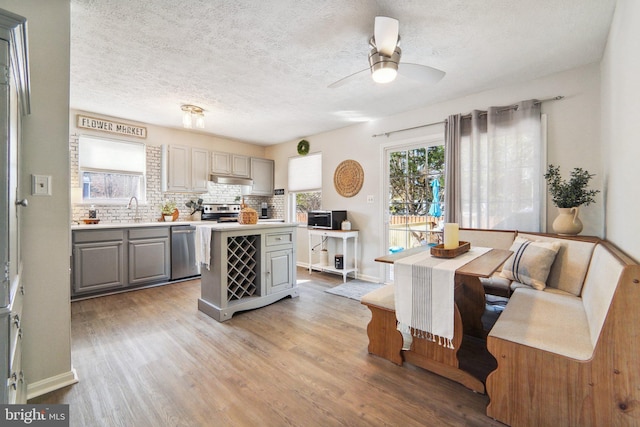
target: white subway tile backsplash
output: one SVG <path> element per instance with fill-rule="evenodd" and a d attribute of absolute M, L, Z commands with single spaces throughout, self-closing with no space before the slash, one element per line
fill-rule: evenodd
<path fill-rule="evenodd" d="M 153 221 L 160 218 L 160 206 L 164 200 L 174 200 L 180 213 L 179 220 L 186 220 L 199 219 L 199 214 L 192 218 L 190 208 L 186 207 L 186 203 L 191 200 L 195 201 L 202 197 L 204 203 L 240 203 L 241 197 L 241 186 L 217 184 L 208 182 L 208 193 L 185 193 L 161 192 L 161 147 L 146 145 L 147 162 L 146 181 L 146 203 L 139 203 L 139 215 L 143 221 Z M 95 204 L 97 212 L 97 218 L 103 222 L 114 223 L 133 222 L 134 209 L 127 209 L 125 205 L 113 205 Z M 279 196 L 266 197 L 260 196 L 245 196 L 245 203 L 258 212 L 262 202 L 268 202 L 271 218 L 285 218 L 285 196 Z M 79 187 L 78 136 L 72 135 L 69 142 L 71 187 Z M 79 222 L 83 218 L 88 217 L 89 204 L 73 204 L 71 222 Z"/>

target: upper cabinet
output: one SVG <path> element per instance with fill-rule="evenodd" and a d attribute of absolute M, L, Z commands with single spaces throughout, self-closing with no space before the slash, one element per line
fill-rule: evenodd
<path fill-rule="evenodd" d="M 211 152 L 211 173 L 215 174 L 242 177 L 250 177 L 250 170 L 249 157 L 245 156 L 228 153 L 218 152 Z"/>
<path fill-rule="evenodd" d="M 253 181 L 253 186 L 250 195 L 272 196 L 274 192 L 274 161 L 272 160 L 257 158 L 251 158 L 250 161 L 251 166 L 250 167 L 251 177 Z"/>
<path fill-rule="evenodd" d="M 209 178 L 209 151 L 202 149 L 192 147 L 177 145 L 170 145 L 167 149 L 163 149 L 163 163 L 165 167 L 163 170 L 163 191 L 186 192 L 207 192 L 207 182 Z"/>
<path fill-rule="evenodd" d="M 209 151 L 204 149 L 192 148 L 191 153 L 191 187 L 193 192 L 207 192 L 207 185 L 209 178 Z"/>
<path fill-rule="evenodd" d="M 253 179 L 253 185 L 243 189 L 243 195 L 272 196 L 274 191 L 274 161 L 270 160 L 229 153 L 209 151 L 205 149 L 179 145 L 163 146 L 162 191 L 203 193 L 208 191 L 207 185 L 211 174 Z"/>
<path fill-rule="evenodd" d="M 213 152 L 211 154 L 211 172 L 216 174 L 231 175 L 231 154 L 227 153 Z"/>

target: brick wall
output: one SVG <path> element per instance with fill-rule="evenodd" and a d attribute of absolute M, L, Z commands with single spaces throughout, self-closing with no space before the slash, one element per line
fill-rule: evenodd
<path fill-rule="evenodd" d="M 241 186 L 208 183 L 208 193 L 161 192 L 161 147 L 146 145 L 146 161 L 147 165 L 146 178 L 146 202 L 139 203 L 139 215 L 143 221 L 154 221 L 160 218 L 160 206 L 164 200 L 174 200 L 180 213 L 179 220 L 196 220 L 200 218 L 198 214 L 191 216 L 191 210 L 185 204 L 191 200 L 195 201 L 201 197 L 205 203 L 239 203 L 241 196 Z M 102 204 L 96 203 L 97 218 L 106 223 L 121 223 L 132 222 L 134 217 L 134 209 L 127 209 L 126 204 Z M 274 196 L 270 197 L 258 196 L 245 196 L 245 203 L 258 212 L 263 201 L 269 204 L 271 218 L 285 218 L 285 196 Z M 71 183 L 71 188 L 79 188 L 78 137 L 74 134 L 70 139 L 69 143 Z M 77 223 L 83 218 L 87 218 L 90 204 L 72 203 L 72 222 Z"/>

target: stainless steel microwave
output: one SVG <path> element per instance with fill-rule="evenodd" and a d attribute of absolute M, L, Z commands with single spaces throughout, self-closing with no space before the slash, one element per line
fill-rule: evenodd
<path fill-rule="evenodd" d="M 317 210 L 315 211 L 308 211 L 308 227 L 313 228 L 340 230 L 342 221 L 347 219 L 347 210 Z"/>

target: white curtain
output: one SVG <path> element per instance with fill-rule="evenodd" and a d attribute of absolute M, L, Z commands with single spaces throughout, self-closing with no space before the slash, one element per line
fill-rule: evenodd
<path fill-rule="evenodd" d="M 540 103 L 534 100 L 529 100 L 510 107 L 493 107 L 486 111 L 474 111 L 468 116 L 462 116 L 458 141 L 446 141 L 451 144 L 457 143 L 459 148 L 459 170 L 453 174 L 459 181 L 459 194 L 454 196 L 459 203 L 459 213 L 453 212 L 448 221 L 457 222 L 463 227 L 529 231 L 541 231 L 543 175 L 542 164 L 542 141 Z"/>

